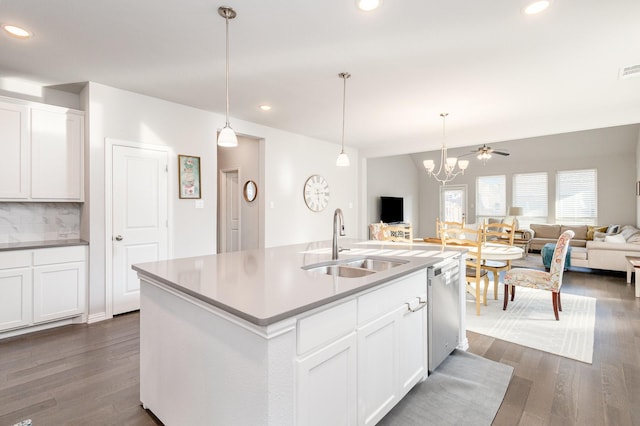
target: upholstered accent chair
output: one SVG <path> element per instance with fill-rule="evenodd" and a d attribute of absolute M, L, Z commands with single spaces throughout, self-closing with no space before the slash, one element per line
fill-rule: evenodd
<path fill-rule="evenodd" d="M 511 289 L 511 301 L 514 300 L 516 286 L 528 287 L 537 289 L 546 290 L 551 292 L 554 313 L 556 320 L 560 320 L 558 311 L 562 311 L 560 293 L 566 257 L 570 241 L 576 234 L 571 230 L 567 230 L 560 235 L 555 247 L 549 272 L 534 269 L 516 268 L 506 272 L 504 282 L 504 299 L 503 310 L 506 310 L 508 303 L 509 289 Z"/>
<path fill-rule="evenodd" d="M 441 225 L 439 233 L 443 248 L 448 244 L 452 246 L 460 246 L 474 248 L 477 255 L 473 257 L 467 256 L 465 272 L 467 286 L 466 291 L 475 297 L 476 309 L 476 314 L 480 316 L 481 290 L 481 283 L 483 280 L 485 285 L 484 292 L 484 305 L 486 306 L 486 299 L 487 289 L 489 285 L 488 272 L 482 267 L 481 255 L 483 243 L 483 235 L 482 228 L 477 230 L 473 229 L 453 227 L 447 228 Z"/>

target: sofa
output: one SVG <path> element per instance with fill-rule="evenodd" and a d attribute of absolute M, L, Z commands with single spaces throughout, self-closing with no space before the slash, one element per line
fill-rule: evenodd
<path fill-rule="evenodd" d="M 587 234 L 589 230 L 588 225 L 570 225 L 548 224 L 530 224 L 532 238 L 529 246 L 530 250 L 540 251 L 545 244 L 550 243 L 556 243 L 560 235 L 567 230 L 572 230 L 575 234 L 574 238 L 570 241 L 570 247 L 585 247 L 587 242 Z"/>
<path fill-rule="evenodd" d="M 640 256 L 640 229 L 630 225 L 626 225 L 616 229 L 617 232 L 607 232 L 602 229 L 612 231 L 612 227 L 595 227 L 584 225 L 572 226 L 562 225 L 530 224 L 532 236 L 530 250 L 540 250 L 547 243 L 555 243 L 560 234 L 566 230 L 571 229 L 577 234 L 570 242 L 572 248 L 570 261 L 571 267 L 579 267 L 617 271 L 627 271 L 627 262 L 625 256 Z"/>

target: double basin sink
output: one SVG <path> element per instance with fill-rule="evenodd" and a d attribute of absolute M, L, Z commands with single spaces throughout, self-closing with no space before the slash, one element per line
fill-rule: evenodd
<path fill-rule="evenodd" d="M 346 278 L 357 278 L 388 270 L 395 267 L 408 263 L 408 261 L 404 260 L 368 256 L 357 258 L 336 260 L 303 266 L 302 269 L 306 270 L 312 273 L 335 276 Z"/>

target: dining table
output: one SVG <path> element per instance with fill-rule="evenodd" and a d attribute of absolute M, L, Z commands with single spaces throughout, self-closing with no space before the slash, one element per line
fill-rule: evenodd
<path fill-rule="evenodd" d="M 524 248 L 497 243 L 488 242 L 483 244 L 482 243 L 480 256 L 481 260 L 508 261 L 522 258 L 524 254 Z M 478 247 L 477 244 L 459 243 L 455 243 L 447 242 L 446 246 L 457 247 L 463 247 L 468 250 L 467 255 L 468 258 L 477 258 Z M 442 244 L 442 241 L 438 238 L 424 238 L 423 241 L 428 243 L 437 244 Z M 479 312 L 480 300 L 479 293 L 479 289 L 476 289 L 476 306 L 477 312 Z"/>

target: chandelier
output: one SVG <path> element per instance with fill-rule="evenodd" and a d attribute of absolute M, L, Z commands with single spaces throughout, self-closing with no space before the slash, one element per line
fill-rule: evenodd
<path fill-rule="evenodd" d="M 428 175 L 444 185 L 448 182 L 452 181 L 455 177 L 461 174 L 464 174 L 464 170 L 468 168 L 469 162 L 468 160 L 459 160 L 455 157 L 448 157 L 446 144 L 445 121 L 449 113 L 441 113 L 443 125 L 443 142 L 441 152 L 440 164 L 437 172 L 434 172 L 435 168 L 435 164 L 433 160 L 424 160 L 423 165 L 427 171 Z M 457 164 L 458 169 L 455 168 Z"/>

